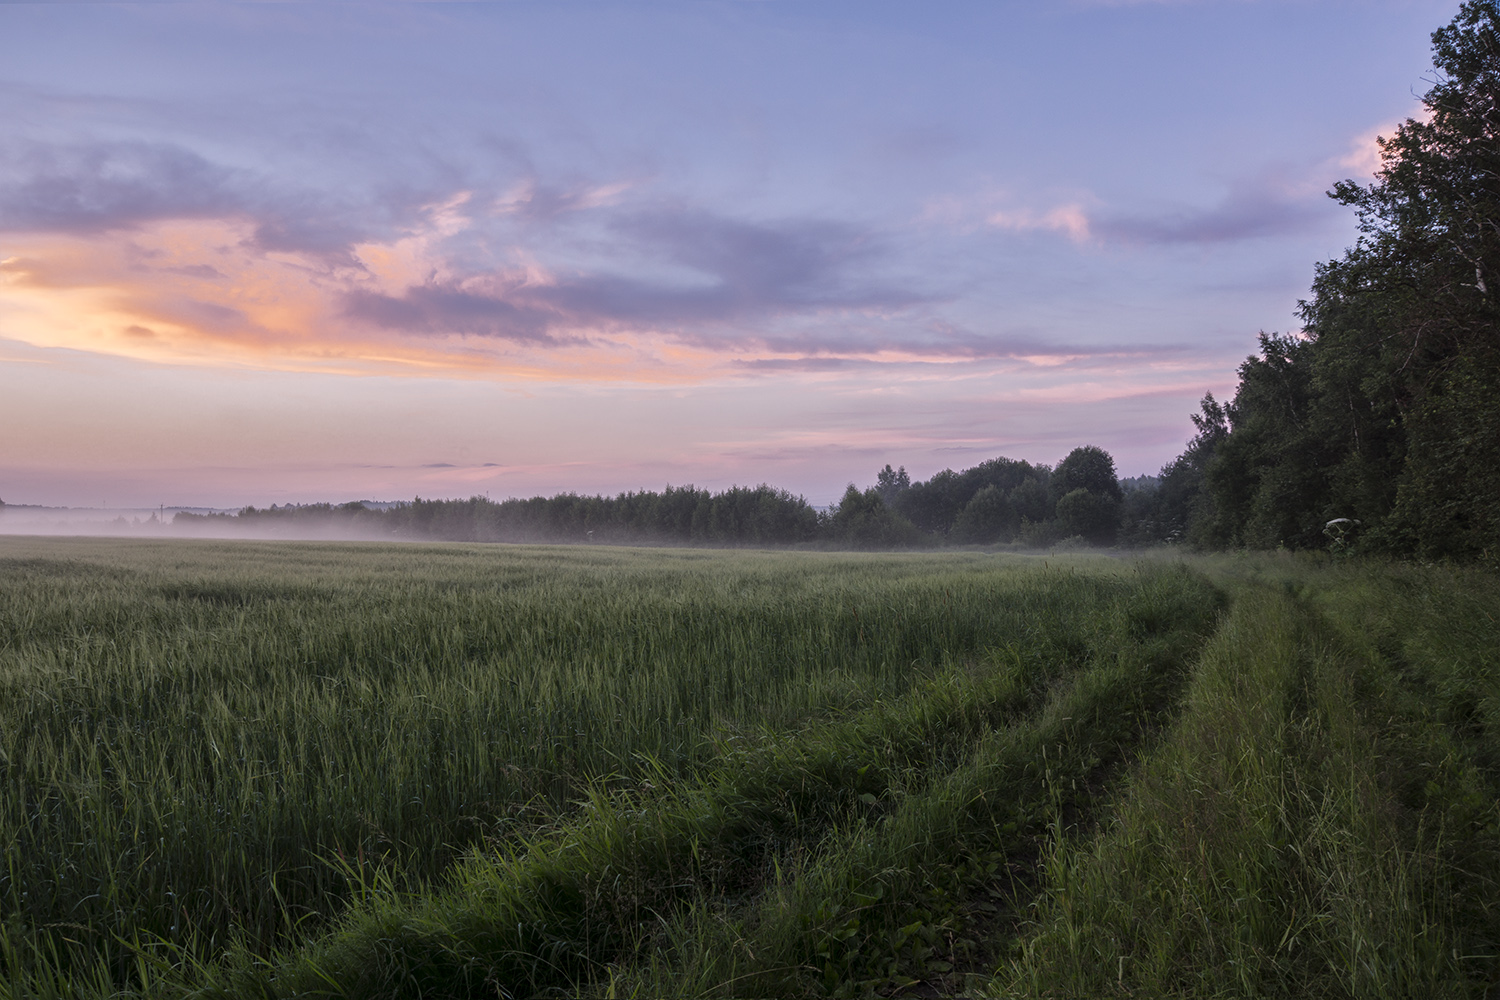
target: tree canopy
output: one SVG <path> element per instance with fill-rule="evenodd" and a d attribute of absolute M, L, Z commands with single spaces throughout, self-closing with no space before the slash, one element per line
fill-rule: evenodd
<path fill-rule="evenodd" d="M 1209 545 L 1316 547 L 1327 543 L 1326 524 L 1342 517 L 1362 528 L 1357 544 L 1400 554 L 1471 557 L 1500 549 L 1500 347 L 1496 294 L 1500 292 L 1500 11 L 1495 0 L 1467 0 L 1451 23 L 1433 34 L 1435 80 L 1422 100 L 1425 111 L 1380 140 L 1382 164 L 1372 184 L 1340 181 L 1329 194 L 1358 213 L 1360 238 L 1342 257 L 1316 266 L 1310 298 L 1300 304 L 1301 334 L 1261 335 L 1260 352 L 1241 365 L 1238 391 L 1227 407 L 1208 399 L 1189 451 L 1163 470 L 1163 489 L 1178 495 L 1158 498 L 1159 526 Z"/>

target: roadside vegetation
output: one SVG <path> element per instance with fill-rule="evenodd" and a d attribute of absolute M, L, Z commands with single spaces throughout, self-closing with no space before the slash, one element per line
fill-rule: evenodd
<path fill-rule="evenodd" d="M 1495 770 L 1500 588 L 1494 576 L 1455 570 L 1361 563 L 1318 563 L 1282 555 L 1221 560 L 1203 567 L 1234 594 L 1232 609 L 1199 660 L 1172 733 L 1124 785 L 1109 823 L 1096 832 L 1064 832 L 1047 847 L 1048 885 L 1006 964 L 986 991 L 990 996 L 1223 996 L 1488 997 L 1499 980 L 1500 773 Z"/>

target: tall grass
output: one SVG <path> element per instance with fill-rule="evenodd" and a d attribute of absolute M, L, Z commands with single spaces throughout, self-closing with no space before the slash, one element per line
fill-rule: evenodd
<path fill-rule="evenodd" d="M 867 555 L 540 548 L 0 539 L 0 1000 L 131 996 L 211 998 L 831 995 L 1480 997 L 1500 980 L 1500 581 L 1479 571 L 1265 554 L 1133 563 L 1087 556 Z"/>
<path fill-rule="evenodd" d="M 1065 664 L 1087 655 L 1077 625 L 1099 601 L 1133 584 L 1108 564 L 1086 574 L 1035 570 L 1030 561 L 983 556 L 897 557 L 480 547 L 2 540 L 0 544 L 0 897 L 7 974 L 58 967 L 129 983 L 138 973 L 140 943 L 157 941 L 206 958 L 236 946 L 258 953 L 305 938 L 341 910 L 362 881 L 385 876 L 407 891 L 437 882 L 468 849 L 510 842 L 564 822 L 590 792 L 686 780 L 722 754 L 728 740 L 796 729 L 900 697 L 939 673 L 1006 647 Z"/>
<path fill-rule="evenodd" d="M 988 988 L 992 996 L 1076 996 L 1459 997 L 1480 995 L 1500 972 L 1495 897 L 1500 870 L 1496 788 L 1483 762 L 1495 746 L 1477 725 L 1467 734 L 1438 692 L 1450 684 L 1460 702 L 1494 686 L 1497 581 L 1479 574 L 1378 564 L 1340 565 L 1265 557 L 1225 568 L 1240 581 L 1233 612 L 1204 653 L 1175 730 L 1134 776 L 1112 821 L 1099 837 L 1059 837 L 1049 850 L 1047 885 L 1019 955 Z"/>
<path fill-rule="evenodd" d="M 959 990 L 966 966 L 977 967 L 995 954 L 1013 910 L 1029 901 L 1036 881 L 1037 844 L 1047 830 L 1084 824 L 1099 801 L 1093 786 L 1108 779 L 1172 711 L 1195 653 L 1216 619 L 1221 597 L 1199 577 L 1177 572 L 1146 575 L 1133 592 L 1099 605 L 1080 630 L 1090 646 L 1088 660 L 1058 678 L 1027 712 L 976 736 L 966 757 L 955 768 L 930 770 L 896 794 L 890 810 L 844 826 L 801 855 L 785 857 L 761 895 L 748 905 L 698 906 L 670 930 L 667 960 L 628 963 L 609 980 L 610 992 L 643 996 L 730 996 L 855 995 L 918 986 L 926 990 Z"/>
<path fill-rule="evenodd" d="M 904 947 L 919 929 L 929 938 L 941 930 L 911 913 L 945 885 L 955 894 L 990 891 L 987 860 L 998 851 L 1026 852 L 1036 833 L 1079 795 L 1064 783 L 1081 783 L 1138 736 L 1153 713 L 1167 707 L 1219 605 L 1212 587 L 1186 573 L 1154 573 L 1094 597 L 1071 622 L 1079 658 L 1005 650 L 843 722 L 820 724 L 722 756 L 706 773 L 661 793 L 603 797 L 555 834 L 536 837 L 508 852 L 474 854 L 439 892 L 382 895 L 350 913 L 337 933 L 279 967 L 239 968 L 215 995 L 406 997 L 531 996 L 594 987 L 654 996 L 803 994 L 814 986 L 891 985 L 913 971 L 928 972 L 927 955 Z M 953 879 L 954 868 L 966 868 L 971 879 Z"/>

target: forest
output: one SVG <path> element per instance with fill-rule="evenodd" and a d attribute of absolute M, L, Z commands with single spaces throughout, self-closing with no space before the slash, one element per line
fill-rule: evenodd
<path fill-rule="evenodd" d="M 838 505 L 819 511 L 802 497 L 766 485 L 733 488 L 717 493 L 689 486 L 625 493 L 612 497 L 571 494 L 499 501 L 477 496 L 464 500 L 415 500 L 379 508 L 362 503 L 290 505 L 265 509 L 248 507 L 235 514 L 176 513 L 171 525 L 188 531 L 230 526 L 274 535 L 278 528 L 342 528 L 374 538 L 534 543 L 571 542 L 737 546 L 795 546 L 882 549 L 929 547 L 946 543 L 971 544 L 1019 543 L 1037 547 L 1072 538 L 1093 545 L 1113 545 L 1122 534 L 1137 533 L 1133 513 L 1108 452 L 1089 446 L 1075 449 L 1054 468 L 1000 457 L 959 473 L 947 469 L 924 482 L 912 483 L 904 470 L 883 469 L 876 486 L 862 490 L 851 484 Z"/>
<path fill-rule="evenodd" d="M 1435 82 L 1422 99 L 1423 114 L 1407 120 L 1381 142 L 1383 165 L 1372 185 L 1341 181 L 1329 194 L 1358 214 L 1360 238 L 1341 258 L 1317 265 L 1309 299 L 1300 303 L 1303 332 L 1260 335 L 1259 353 L 1240 365 L 1238 391 L 1226 404 L 1205 396 L 1188 449 L 1162 471 L 1156 522 L 1203 547 L 1318 548 L 1333 545 L 1408 557 L 1492 558 L 1500 540 L 1500 351 L 1494 283 L 1500 275 L 1500 17 L 1494 2 L 1471 2 L 1433 36 Z"/>

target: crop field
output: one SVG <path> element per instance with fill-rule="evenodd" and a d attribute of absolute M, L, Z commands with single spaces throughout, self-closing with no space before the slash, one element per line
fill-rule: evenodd
<path fill-rule="evenodd" d="M 893 555 L 478 545 L 409 545 L 0 538 L 0 998 L 1043 996 L 1487 997 L 1500 990 L 1500 580 L 1476 570 L 1265 555 L 1204 557 L 949 552 Z"/>

